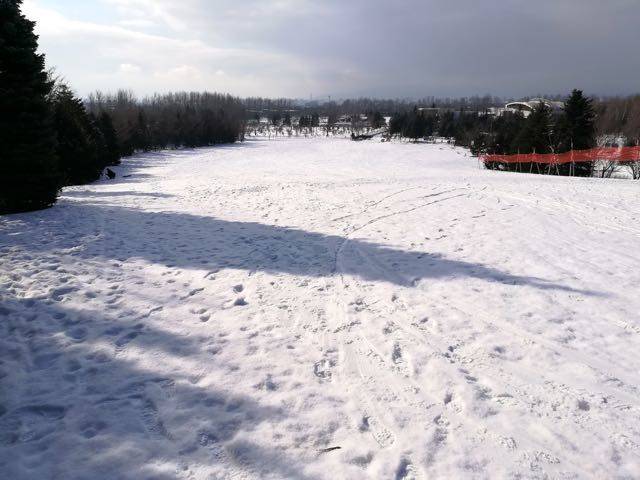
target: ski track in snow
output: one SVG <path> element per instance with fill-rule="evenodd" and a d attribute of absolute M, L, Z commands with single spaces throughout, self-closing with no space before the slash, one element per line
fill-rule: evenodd
<path fill-rule="evenodd" d="M 464 150 L 446 146 L 317 139 L 282 139 L 203 149 L 145 154 L 124 161 L 116 181 L 66 188 L 52 210 L 0 217 L 0 477 L 10 479 L 218 479 L 637 478 L 640 474 L 640 298 L 637 294 L 640 275 L 640 195 L 637 182 L 594 179 L 575 179 L 484 171 Z"/>

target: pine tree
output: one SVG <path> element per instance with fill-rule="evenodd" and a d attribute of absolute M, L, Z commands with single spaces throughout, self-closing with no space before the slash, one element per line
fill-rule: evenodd
<path fill-rule="evenodd" d="M 132 140 L 134 147 L 134 149 L 146 152 L 151 150 L 152 146 L 151 135 L 143 109 L 139 109 L 136 124 L 134 131 Z M 195 146 L 199 143 L 196 139 L 197 135 L 197 129 L 194 124 L 188 131 L 188 138 L 185 143 L 189 146 Z"/>
<path fill-rule="evenodd" d="M 57 143 L 56 152 L 65 185 L 74 185 L 94 181 L 99 177 L 104 167 L 102 160 L 102 153 L 104 149 L 104 138 L 99 130 L 87 113 L 81 100 L 75 96 L 68 86 L 58 81 L 51 96 L 54 109 L 54 123 L 57 134 Z"/>
<path fill-rule="evenodd" d="M 379 111 L 375 111 L 372 116 L 371 124 L 372 128 L 377 129 L 386 126 L 386 123 L 384 118 L 380 112 Z"/>
<path fill-rule="evenodd" d="M 563 115 L 559 123 L 560 143 L 561 151 L 591 149 L 595 144 L 595 113 L 592 100 L 584 96 L 582 91 L 578 90 L 574 90 L 564 104 Z"/>
<path fill-rule="evenodd" d="M 540 102 L 534 109 L 524 122 L 524 126 L 515 140 L 515 144 L 511 148 L 521 153 L 539 153 L 541 154 L 550 153 L 552 143 L 551 139 L 552 129 L 552 121 L 550 108 L 543 102 Z"/>
<path fill-rule="evenodd" d="M 273 126 L 277 126 L 279 125 L 282 118 L 280 112 L 276 112 L 272 114 L 270 119 Z"/>
<path fill-rule="evenodd" d="M 114 127 L 112 118 L 107 112 L 102 111 L 96 120 L 96 124 L 104 139 L 104 163 L 108 166 L 112 166 L 120 164 L 120 148 L 118 142 L 117 133 Z"/>
<path fill-rule="evenodd" d="M 406 131 L 404 135 L 416 141 L 421 137 L 424 137 L 425 135 L 427 124 L 423 112 L 418 110 L 416 106 L 414 109 L 410 117 L 406 126 Z"/>
<path fill-rule="evenodd" d="M 389 125 L 389 131 L 390 135 L 398 135 L 403 136 L 406 129 L 406 125 L 408 120 L 408 117 L 407 113 L 396 113 L 391 119 Z"/>
<path fill-rule="evenodd" d="M 563 152 L 567 152 L 571 150 L 585 150 L 595 147 L 595 113 L 592 100 L 584 96 L 582 90 L 573 90 L 571 94 L 565 103 L 563 110 L 563 114 L 559 122 L 559 151 Z M 587 176 L 592 176 L 594 167 L 593 162 L 581 162 L 573 165 L 567 164 L 560 166 L 560 173 L 564 175 Z"/>
<path fill-rule="evenodd" d="M 438 118 L 438 132 L 441 137 L 454 137 L 456 132 L 455 129 L 455 117 L 453 112 L 445 112 Z"/>
<path fill-rule="evenodd" d="M 37 54 L 37 36 L 33 33 L 34 23 L 26 19 L 20 10 L 21 0 L 0 0 L 0 149 L 0 163 L 2 170 L 0 177 L 0 214 L 45 208 L 55 203 L 59 187 L 59 179 L 55 148 L 55 132 L 52 125 L 51 110 L 47 97 L 53 87 L 45 71 L 44 56 Z"/>

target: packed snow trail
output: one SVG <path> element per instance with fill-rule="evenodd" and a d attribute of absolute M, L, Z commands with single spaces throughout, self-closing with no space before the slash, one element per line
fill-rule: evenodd
<path fill-rule="evenodd" d="M 116 180 L 65 189 L 57 205 L 46 211 L 0 217 L 0 470 L 7 479 L 235 479 L 588 478 L 637 478 L 640 471 L 640 295 L 640 192 L 637 182 L 537 176 L 486 171 L 462 150 L 447 146 L 309 139 L 248 142 L 232 146 L 141 155 L 125 161 Z"/>

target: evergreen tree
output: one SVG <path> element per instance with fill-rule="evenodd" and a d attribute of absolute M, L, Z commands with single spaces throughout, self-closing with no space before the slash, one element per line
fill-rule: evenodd
<path fill-rule="evenodd" d="M 534 109 L 532 113 L 528 116 L 519 134 L 516 138 L 512 149 L 524 153 L 550 153 L 552 142 L 552 121 L 550 108 L 544 102 L 540 102 Z"/>
<path fill-rule="evenodd" d="M 59 177 L 55 149 L 55 133 L 53 129 L 50 106 L 47 97 L 53 87 L 45 71 L 44 56 L 37 54 L 37 36 L 33 33 L 34 23 L 26 19 L 20 10 L 21 0 L 0 0 L 0 149 L 0 163 L 2 170 L 0 177 L 0 214 L 45 208 L 55 203 L 59 187 Z"/>
<path fill-rule="evenodd" d="M 96 125 L 101 133 L 104 140 L 104 152 L 103 156 L 105 165 L 112 166 L 120 164 L 120 148 L 118 142 L 117 133 L 114 127 L 112 118 L 107 112 L 102 111 L 99 115 L 96 121 Z"/>
<path fill-rule="evenodd" d="M 139 108 L 137 119 L 132 138 L 134 150 L 141 150 L 145 152 L 150 151 L 152 147 L 151 133 L 143 110 Z M 188 131 L 188 139 L 185 139 L 185 143 L 189 146 L 194 146 L 198 144 L 198 142 L 195 137 L 198 135 L 197 129 L 193 124 Z"/>
<path fill-rule="evenodd" d="M 493 124 L 494 138 L 490 153 L 501 154 L 513 154 L 518 153 L 516 139 L 525 126 L 526 120 L 521 112 L 505 112 L 501 117 L 497 118 Z"/>
<path fill-rule="evenodd" d="M 271 122 L 273 126 L 278 126 L 282 118 L 280 112 L 274 112 L 271 116 Z"/>
<path fill-rule="evenodd" d="M 584 96 L 582 91 L 574 89 L 565 103 L 562 116 L 559 122 L 559 151 L 564 152 L 572 150 L 583 150 L 595 147 L 595 113 L 591 99 Z M 560 166 L 560 173 L 564 175 L 587 176 L 592 176 L 594 167 L 593 162 L 581 162 L 573 165 L 567 164 Z"/>
<path fill-rule="evenodd" d="M 444 112 L 440 117 L 438 123 L 438 131 L 440 136 L 449 138 L 455 136 L 455 119 L 454 112 Z"/>
<path fill-rule="evenodd" d="M 286 112 L 284 116 L 283 123 L 284 126 L 291 126 L 291 117 L 290 113 Z"/>
<path fill-rule="evenodd" d="M 593 148 L 595 144 L 595 113 L 591 99 L 584 96 L 582 91 L 578 90 L 574 90 L 564 104 L 563 115 L 559 123 L 560 147 L 561 151 L 580 150 Z"/>
<path fill-rule="evenodd" d="M 100 131 L 87 113 L 81 100 L 74 95 L 67 85 L 59 82 L 56 85 L 52 95 L 52 100 L 54 111 L 54 124 L 57 135 L 57 144 L 56 151 L 64 184 L 71 185 L 86 183 L 96 180 L 100 175 L 104 167 L 102 155 L 105 141 Z"/>
<path fill-rule="evenodd" d="M 435 134 L 441 135 L 437 129 L 439 122 L 438 116 L 432 114 L 426 115 L 422 112 L 423 122 L 423 131 L 422 136 L 431 136 Z"/>
<path fill-rule="evenodd" d="M 406 129 L 406 125 L 408 120 L 408 113 L 397 113 L 393 115 L 389 123 L 389 131 L 390 135 L 396 135 L 403 136 Z"/>
<path fill-rule="evenodd" d="M 371 124 L 372 128 L 377 129 L 386 126 L 386 124 L 385 120 L 383 116 L 379 111 L 375 111 L 372 115 L 372 117 Z"/>
<path fill-rule="evenodd" d="M 423 113 L 415 107 L 411 115 L 408 120 L 404 134 L 404 136 L 408 137 L 416 141 L 421 137 L 425 135 L 427 125 L 426 120 Z"/>

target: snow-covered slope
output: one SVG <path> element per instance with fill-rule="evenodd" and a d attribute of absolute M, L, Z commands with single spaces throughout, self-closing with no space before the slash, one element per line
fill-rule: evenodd
<path fill-rule="evenodd" d="M 630 181 L 547 177 L 484 171 L 463 151 L 444 146 L 315 139 L 252 141 L 236 146 L 143 155 L 125 162 L 116 181 L 66 189 L 54 209 L 0 218 L 0 382 L 0 470 L 7 479 L 161 479 L 260 478 L 338 479 L 393 478 L 637 478 L 640 474 L 640 221 L 640 185 Z"/>

